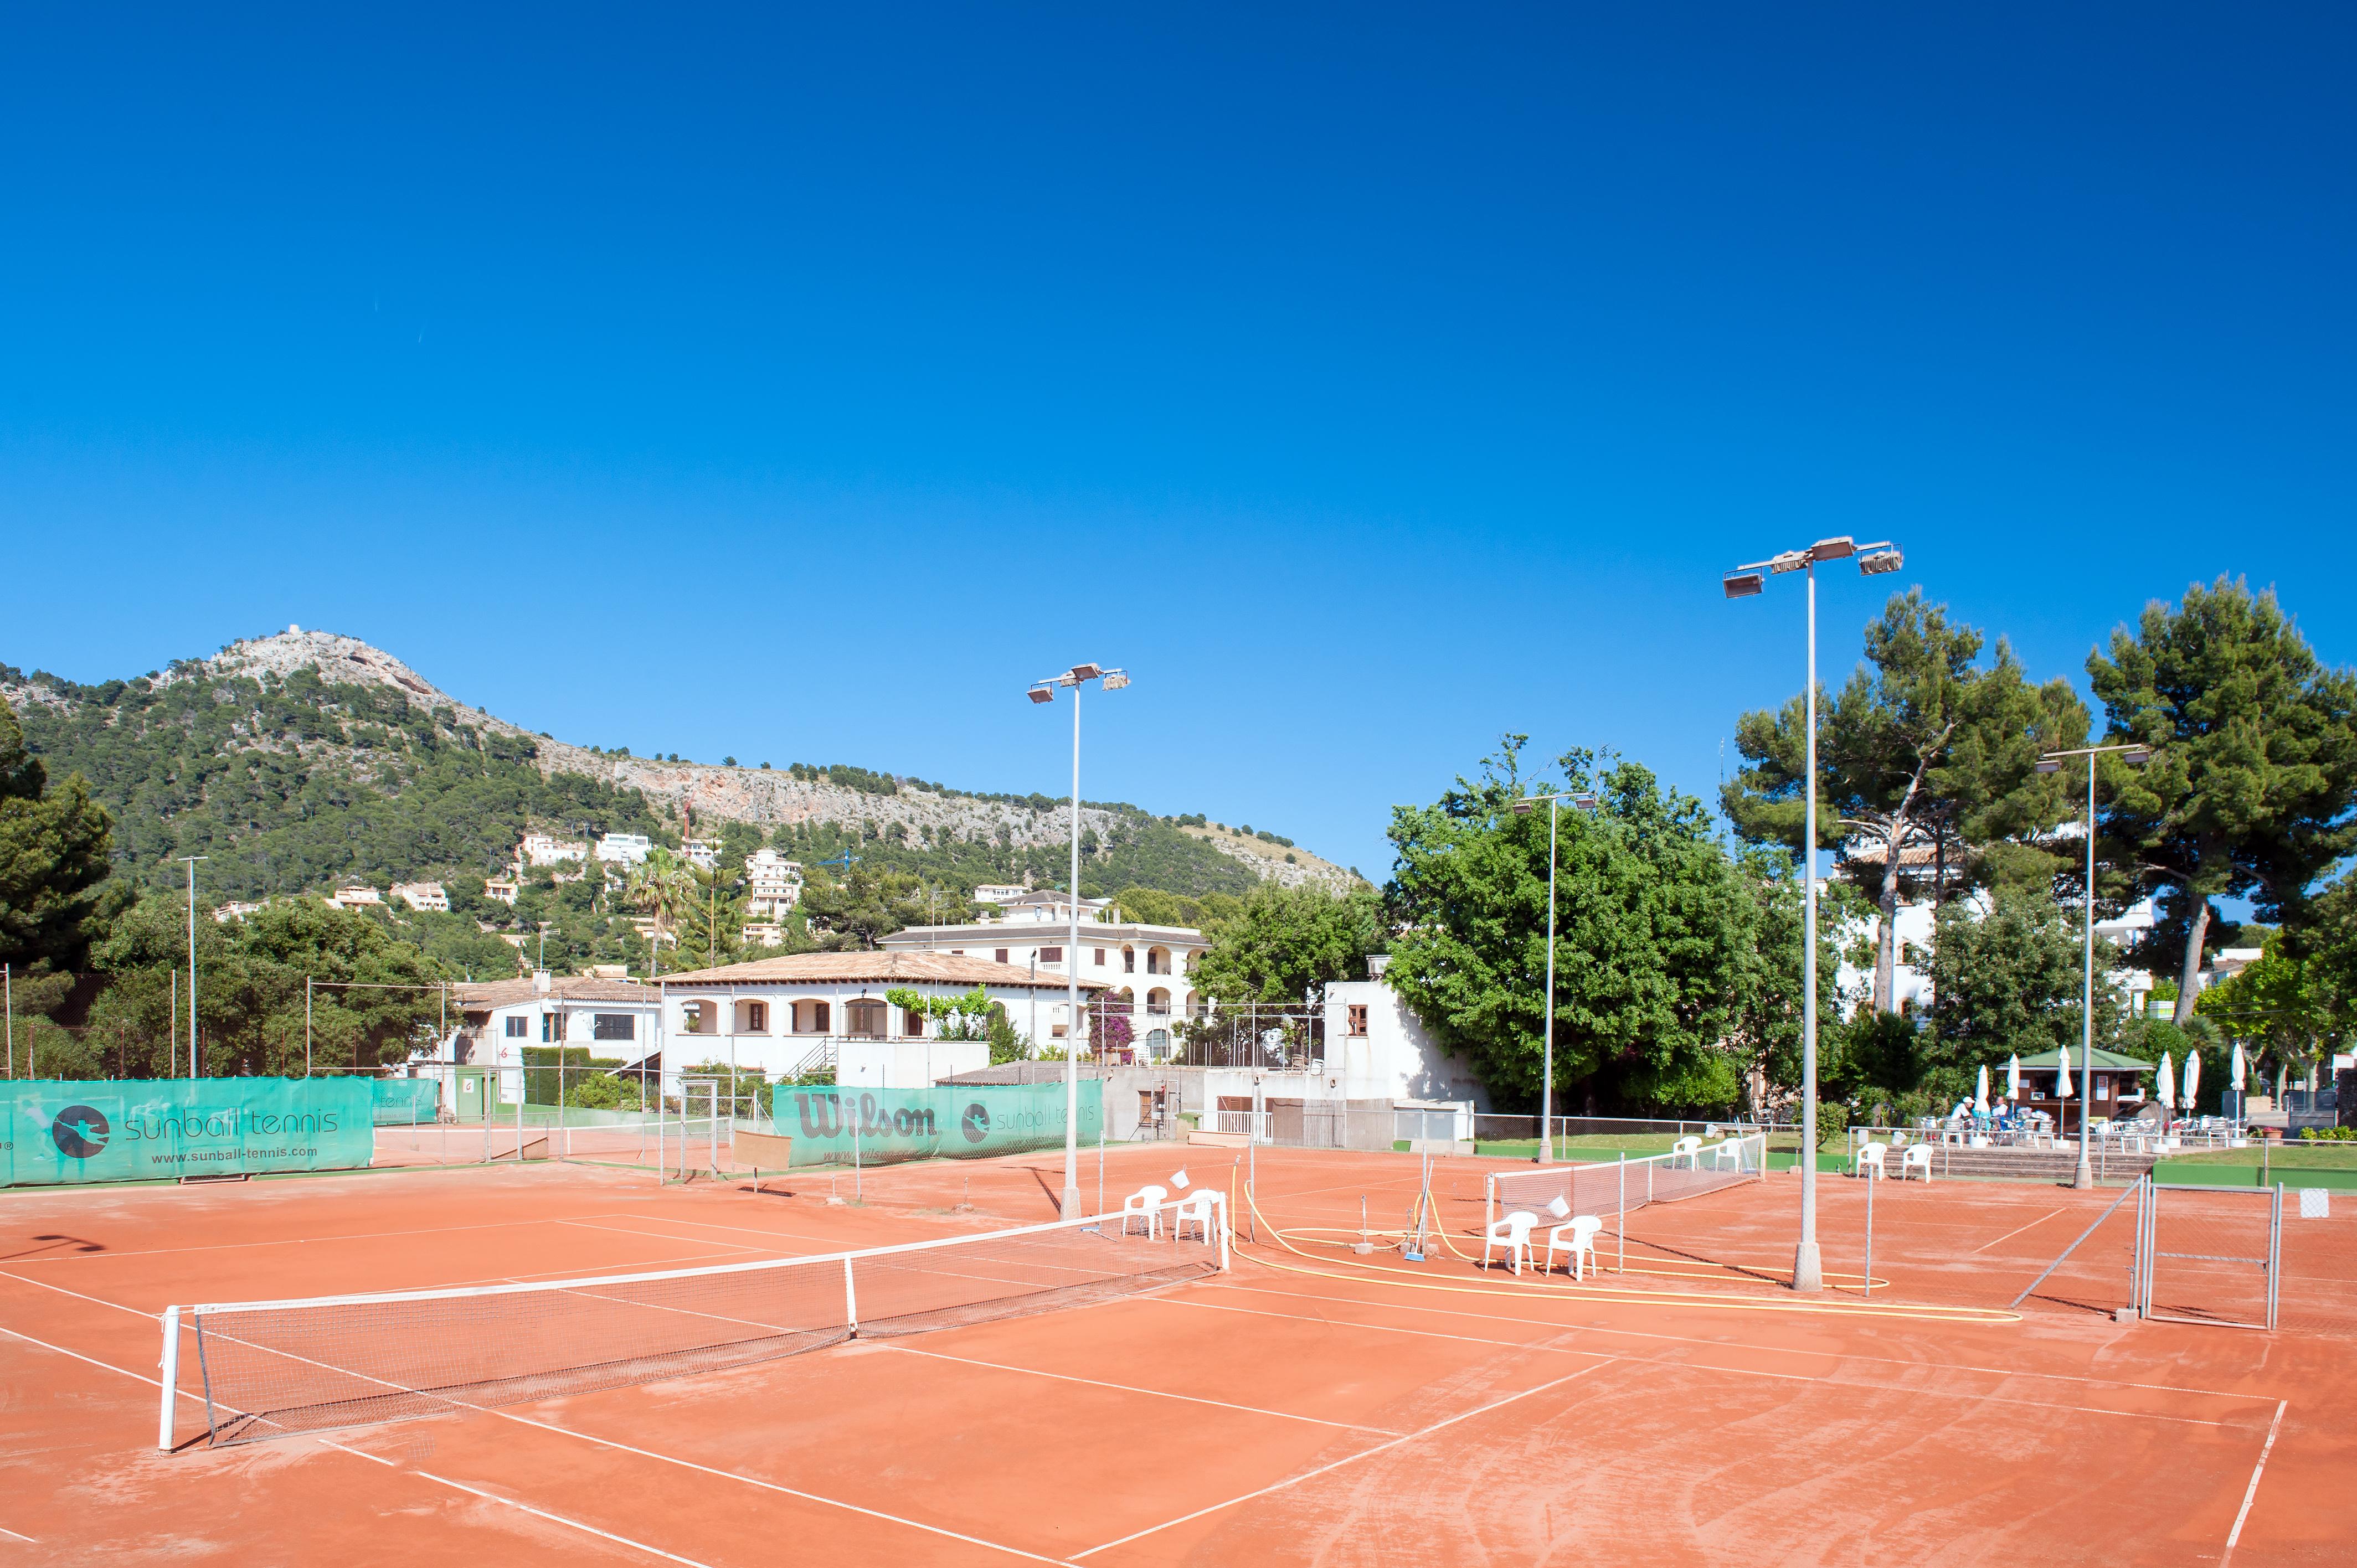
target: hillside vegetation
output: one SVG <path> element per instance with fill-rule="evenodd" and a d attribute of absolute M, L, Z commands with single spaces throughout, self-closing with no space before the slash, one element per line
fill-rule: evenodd
<path fill-rule="evenodd" d="M 644 757 L 540 737 L 444 695 L 393 658 L 346 637 L 291 631 L 146 677 L 87 685 L 0 665 L 0 693 L 19 714 L 27 746 L 57 779 L 80 775 L 112 816 L 117 875 L 142 886 L 169 886 L 182 875 L 178 857 L 199 854 L 199 890 L 210 901 L 328 889 L 339 882 L 477 878 L 504 865 L 527 828 L 566 835 L 635 831 L 676 846 L 685 832 L 728 839 L 732 852 L 769 843 L 812 866 L 850 854 L 871 870 L 904 872 L 946 890 L 997 882 L 1061 886 L 1067 877 L 1069 815 L 1051 797 L 976 794 L 845 764 L 753 768 Z M 1260 882 L 1346 881 L 1345 874 L 1270 835 L 1208 834 L 1198 817 L 1163 818 L 1123 803 L 1084 802 L 1082 889 L 1096 896 L 1135 886 L 1189 896 L 1243 893 Z"/>

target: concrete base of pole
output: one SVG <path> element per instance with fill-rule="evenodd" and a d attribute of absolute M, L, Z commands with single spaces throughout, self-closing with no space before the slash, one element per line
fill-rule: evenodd
<path fill-rule="evenodd" d="M 1820 1247 L 1815 1241 L 1804 1241 L 1797 1244 L 1792 1287 L 1797 1292 L 1814 1293 L 1823 1290 L 1823 1281 Z"/>
<path fill-rule="evenodd" d="M 1069 1184 L 1064 1187 L 1060 1214 L 1061 1218 L 1068 1219 L 1079 1217 L 1082 1214 L 1082 1199 L 1079 1187 Z"/>
<path fill-rule="evenodd" d="M 2089 1190 L 2096 1186 L 2087 1155 L 2083 1151 L 2080 1155 L 2072 1186 L 2076 1190 Z"/>

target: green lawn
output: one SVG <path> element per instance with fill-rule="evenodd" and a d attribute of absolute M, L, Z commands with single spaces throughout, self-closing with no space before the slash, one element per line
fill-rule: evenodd
<path fill-rule="evenodd" d="M 2272 1169 L 2326 1169 L 2357 1171 L 2357 1142 L 2315 1143 L 2298 1142 L 2276 1144 L 2264 1151 L 2258 1147 L 2180 1153 L 2167 1156 L 2169 1164 L 2243 1166 L 2260 1166 L 2263 1163 Z"/>

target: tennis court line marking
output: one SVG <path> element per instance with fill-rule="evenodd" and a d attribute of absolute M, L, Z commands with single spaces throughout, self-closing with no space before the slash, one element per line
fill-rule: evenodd
<path fill-rule="evenodd" d="M 1595 1357 L 1626 1365 L 1811 1383 L 1829 1388 L 1921 1395 L 1922 1390 L 1814 1374 L 1720 1366 L 1706 1362 L 1669 1360 L 1537 1341 L 1516 1341 L 1413 1329 L 1187 1301 L 1178 1297 L 1151 1296 L 1146 1299 L 1335 1326 L 1452 1339 L 1523 1350 Z M 2003 1403 L 2089 1414 L 2099 1414 L 2233 1429 L 2235 1423 L 1984 1393 L 1944 1393 L 1933 1396 L 1957 1402 Z M 1568 1324 L 1560 1327 L 1560 1334 L 1590 1332 Z M 1680 1341 L 1716 1348 L 1723 1347 L 1710 1341 Z"/>
<path fill-rule="evenodd" d="M 802 1491 L 753 1477 L 648 1450 L 585 1432 L 535 1421 L 505 1411 L 446 1400 L 453 1407 L 552 1433 L 822 1505 L 905 1526 L 931 1534 L 1036 1562 L 1060 1564 L 1066 1562 L 853 1503 Z M 1 1326 L 0 1333 L 160 1389 L 160 1380 Z M 200 1396 L 184 1390 L 175 1391 L 183 1398 L 200 1401 Z"/>
<path fill-rule="evenodd" d="M 1211 1514 L 1301 1484 L 1344 1466 L 1555 1388 L 1598 1370 L 1611 1363 L 1601 1360 L 1559 1378 L 1459 1413 L 1274 1484 L 1199 1509 L 1073 1554 L 1071 1561 L 1079 1562 L 1095 1554 Z"/>
<path fill-rule="evenodd" d="M 40 1543 L 34 1538 L 0 1527 L 0 1536 L 5 1536 L 29 1544 Z"/>
<path fill-rule="evenodd" d="M 319 1445 L 436 1483 L 486 1500 L 490 1501 L 690 1568 L 710 1568 L 706 1564 L 601 1529 L 453 1480 L 424 1470 L 407 1471 L 393 1460 L 317 1437 Z"/>
<path fill-rule="evenodd" d="M 758 1252 L 777 1251 L 745 1244 L 670 1235 L 608 1224 L 602 1224 L 591 1219 L 568 1219 L 558 1220 L 554 1223 L 571 1227 L 598 1230 L 646 1239 L 712 1246 L 720 1246 L 736 1252 Z"/>
<path fill-rule="evenodd" d="M 2220 1561 L 2220 1568 L 2227 1568 L 2253 1506 L 2266 1463 L 2270 1456 L 2288 1401 L 2279 1401 L 2273 1419 Z"/>
<path fill-rule="evenodd" d="M 893 1341 L 882 1341 L 885 1348 L 901 1353 L 1029 1376 L 1039 1377 L 1121 1391 L 1207 1405 L 1239 1412 L 1394 1437 L 1404 1435 L 1395 1430 L 1237 1403 L 1209 1398 L 1087 1378 L 933 1351 L 922 1350 Z"/>
<path fill-rule="evenodd" d="M 1035 1562 L 1061 1565 L 1066 1560 L 1048 1556 L 846 1501 L 803 1491 L 755 1477 L 642 1448 L 583 1431 L 543 1423 L 505 1411 L 449 1402 L 460 1408 L 718 1477 L 732 1480 L 793 1498 L 914 1529 L 920 1531 Z"/>
<path fill-rule="evenodd" d="M 107 1259 L 174 1254 L 203 1251 L 237 1250 L 253 1247 L 317 1244 L 352 1240 L 387 1239 L 408 1236 L 430 1236 L 493 1229 L 510 1229 L 560 1222 L 557 1219 L 533 1219 L 484 1224 L 430 1228 L 348 1235 L 284 1238 L 182 1247 L 156 1248 L 63 1255 L 52 1258 L 25 1260 L 16 1267 L 70 1262 L 94 1262 Z"/>
<path fill-rule="evenodd" d="M 1421 1327 L 1396 1327 L 1389 1323 L 1354 1323 L 1347 1318 L 1319 1318 L 1250 1306 L 1228 1306 L 1167 1294 L 1146 1294 L 1140 1302 L 1168 1302 L 1173 1306 L 1199 1306 L 1206 1311 L 1235 1311 L 1260 1318 L 1285 1318 L 1332 1327 L 1361 1327 L 1385 1335 L 1415 1335 L 1534 1351 L 1559 1351 L 1566 1356 L 1599 1356 L 1644 1368 L 1692 1368 L 1699 1372 L 1726 1372 L 1733 1377 L 1780 1377 L 1790 1381 L 1814 1381 L 1831 1389 L 1865 1389 L 1880 1393 L 1924 1393 L 1932 1398 L 1976 1398 L 2003 1405 L 2035 1405 L 2042 1410 L 2074 1410 L 2084 1414 L 2123 1414 L 2151 1422 L 2181 1422 L 2189 1426 L 2234 1426 L 2234 1422 L 2212 1422 L 2188 1414 L 2159 1414 L 2136 1410 L 2104 1410 L 2102 1405 L 2074 1405 L 2036 1398 L 2014 1398 L 2007 1393 L 1953 1393 L 1825 1377 L 1815 1372 L 1767 1372 L 1758 1368 L 1717 1368 L 1693 1360 L 1658 1360 L 1648 1356 L 1617 1356 L 1611 1351 L 1591 1351 L 1535 1339 L 1489 1339 L 1481 1335 L 1448 1335 Z M 2006 1369 L 1893 1359 L 1889 1356 L 1855 1356 L 1849 1359 L 1944 1372 L 1980 1372 L 1981 1377 L 2033 1377 L 2058 1381 L 2082 1381 L 2106 1389 L 2138 1389 L 2146 1393 L 2202 1393 L 2206 1396 L 2255 1401 L 2251 1393 L 2229 1393 L 2213 1389 L 2170 1389 L 2168 1384 L 2136 1384 L 2059 1372 L 2009 1372 Z M 1501 1323 L 1530 1323 L 1531 1327 L 1553 1327 L 1559 1335 L 1625 1335 L 1632 1339 L 1660 1339 L 1667 1344 L 1697 1344 L 1704 1348 L 1726 1348 L 1726 1342 L 1566 1323 L 1538 1323 L 1531 1318 L 1501 1318 L 1495 1314 L 1449 1314 L 1447 1308 L 1423 1308 L 1459 1318 L 1493 1318 Z M 1790 1351 L 1774 1344 L 1744 1344 L 1738 1348 L 1780 1356 L 1824 1356 L 1843 1361 L 1839 1351 Z M 1351 1306 L 1380 1306 L 1376 1302 L 1352 1302 L 1347 1297 L 1305 1297 Z"/>
<path fill-rule="evenodd" d="M 2038 1226 L 2051 1219 L 2067 1212 L 2067 1208 L 2057 1208 L 2047 1214 L 1996 1239 L 1973 1251 L 1975 1255 Z"/>
<path fill-rule="evenodd" d="M 1223 1281 L 1203 1281 L 1194 1287 L 1199 1290 L 1227 1290 L 1293 1300 L 1311 1300 L 1371 1308 L 1518 1323 L 1532 1326 L 1713 1347 L 1725 1342 L 1592 1325 L 1563 1325 L 1523 1316 L 1362 1298 L 1341 1297 L 1229 1283 Z M 1998 1377 L 2035 1379 L 2247 1401 L 2265 1399 L 2248 1391 L 2226 1391 L 2143 1382 L 2066 1373 L 1987 1368 L 1969 1363 L 1941 1363 L 1951 1369 L 1973 1371 Z M 1921 1361 L 1839 1351 L 1758 1345 L 1746 1348 L 1782 1355 L 1861 1361 L 1914 1369 L 1927 1365 Z M 1157 1294 L 1139 1299 L 1180 1300 L 1185 1298 Z"/>

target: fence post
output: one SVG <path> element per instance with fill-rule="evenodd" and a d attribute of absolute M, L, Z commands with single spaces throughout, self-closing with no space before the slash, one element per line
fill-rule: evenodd
<path fill-rule="evenodd" d="M 1874 1189 L 1879 1184 L 1869 1179 L 1866 1184 L 1867 1188 L 1864 1294 L 1870 1299 L 1872 1284 L 1873 1250 L 1873 1220 Z"/>

